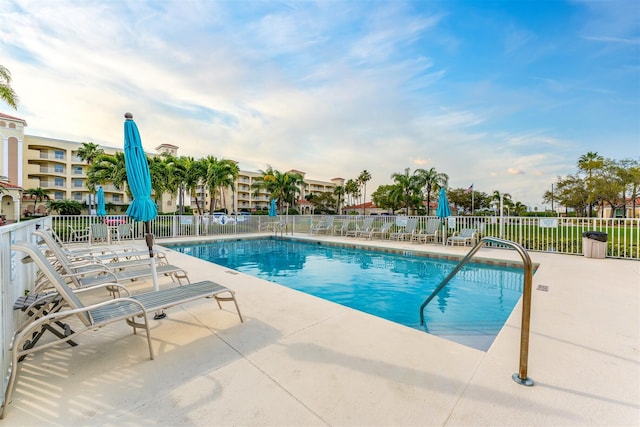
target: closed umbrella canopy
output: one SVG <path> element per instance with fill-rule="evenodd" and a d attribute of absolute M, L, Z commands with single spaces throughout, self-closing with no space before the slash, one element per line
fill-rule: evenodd
<path fill-rule="evenodd" d="M 157 215 L 157 208 L 151 197 L 151 178 L 149 170 L 147 158 L 142 146 L 141 140 L 137 126 L 134 121 L 131 113 L 125 113 L 124 136 L 124 146 L 125 164 L 127 175 L 127 182 L 134 199 L 126 211 L 127 215 L 137 221 L 141 221 L 145 222 L 145 240 L 149 250 L 149 255 L 151 260 L 152 278 L 155 291 L 159 289 L 157 278 L 155 260 L 153 252 L 154 239 L 152 234 L 149 221 L 153 220 Z M 164 313 L 156 313 L 155 319 L 164 317 Z"/>
<path fill-rule="evenodd" d="M 451 213 L 445 189 L 441 188 L 440 190 L 437 209 L 436 213 L 437 217 L 443 219 L 451 216 Z"/>
<path fill-rule="evenodd" d="M 444 219 L 452 215 L 451 213 L 448 200 L 447 198 L 445 189 L 441 188 L 439 193 L 438 204 L 436 213 L 437 217 L 442 220 L 442 242 L 444 246 L 446 243 L 446 229 L 444 223 Z"/>
<path fill-rule="evenodd" d="M 124 146 L 125 164 L 127 176 L 127 182 L 134 199 L 126 211 L 127 215 L 137 221 L 142 221 L 146 222 L 154 219 L 157 215 L 157 206 L 151 198 L 152 186 L 147 157 L 143 149 L 138 129 L 134 121 L 131 113 L 125 113 L 126 120 L 124 126 Z"/>
<path fill-rule="evenodd" d="M 99 187 L 96 194 L 97 206 L 97 216 L 102 217 L 106 216 L 107 214 L 105 207 L 105 202 L 104 191 L 102 187 Z"/>
<path fill-rule="evenodd" d="M 270 203 L 269 214 L 267 214 L 271 217 L 273 217 L 277 216 L 276 203 L 275 199 L 272 199 Z"/>

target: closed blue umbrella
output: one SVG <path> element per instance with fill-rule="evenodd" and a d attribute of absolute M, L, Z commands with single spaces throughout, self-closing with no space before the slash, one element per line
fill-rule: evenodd
<path fill-rule="evenodd" d="M 445 189 L 441 188 L 439 193 L 438 204 L 436 213 L 437 217 L 442 220 L 442 233 L 443 245 L 446 244 L 446 239 L 445 232 L 444 221 L 447 217 L 451 216 L 451 213 L 448 200 L 447 198 Z"/>
<path fill-rule="evenodd" d="M 143 149 L 138 129 L 134 121 L 131 113 L 125 113 L 126 120 L 124 126 L 124 152 L 128 186 L 134 199 L 126 211 L 127 215 L 137 221 L 147 222 L 157 217 L 157 206 L 151 198 L 151 178 L 149 170 L 147 156 Z"/>
<path fill-rule="evenodd" d="M 99 187 L 96 194 L 97 206 L 97 216 L 101 217 L 105 217 L 107 214 L 105 207 L 105 200 L 104 191 L 102 187 Z"/>
<path fill-rule="evenodd" d="M 147 156 L 143 149 L 138 129 L 134 121 L 131 113 L 126 113 L 124 127 L 124 148 L 125 164 L 127 176 L 127 182 L 133 198 L 133 200 L 126 212 L 129 217 L 136 221 L 143 221 L 145 224 L 145 240 L 147 244 L 151 261 L 152 275 L 153 284 L 155 291 L 159 289 L 156 270 L 155 260 L 153 250 L 154 239 L 150 227 L 150 221 L 157 217 L 157 208 L 154 202 L 151 198 L 151 178 L 149 170 Z M 156 318 L 164 317 L 164 314 L 156 314 Z"/>
<path fill-rule="evenodd" d="M 267 214 L 271 217 L 273 217 L 277 216 L 276 203 L 275 199 L 272 199 L 270 203 L 269 214 Z"/>

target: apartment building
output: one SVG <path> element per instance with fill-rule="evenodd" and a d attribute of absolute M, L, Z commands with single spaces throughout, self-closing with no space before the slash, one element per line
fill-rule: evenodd
<path fill-rule="evenodd" d="M 48 191 L 49 198 L 53 200 L 74 200 L 88 204 L 95 203 L 95 195 L 87 186 L 87 175 L 88 165 L 76 155 L 83 143 L 25 134 L 26 121 L 0 112 L 0 136 L 2 143 L 0 154 L 0 175 L 8 178 L 5 192 L 2 196 L 2 214 L 9 220 L 15 220 L 26 214 L 39 215 L 46 213 L 46 201 L 35 201 L 22 194 L 23 190 L 40 187 Z M 255 196 L 251 185 L 261 176 L 259 172 L 241 171 L 233 188 L 222 192 L 216 202 L 217 209 L 225 209 L 229 212 L 269 209 L 269 195 L 261 191 Z M 344 185 L 344 179 L 336 178 L 329 181 L 311 180 L 306 178 L 304 172 L 293 170 L 305 177 L 305 184 L 301 190 L 300 198 L 296 204 L 301 213 L 312 213 L 313 208 L 305 199 L 306 195 L 333 191 L 336 185 Z M 123 212 L 131 201 L 125 191 L 116 189 L 113 185 L 103 185 L 106 203 L 116 207 L 114 214 Z M 174 212 L 177 207 L 177 198 L 165 193 L 159 203 L 159 212 Z M 201 184 L 196 191 L 197 200 L 201 208 L 208 213 L 210 204 L 210 196 L 207 188 Z M 161 144 L 155 147 L 155 153 L 146 153 L 150 156 L 166 153 L 177 157 L 179 147 L 171 144 Z M 101 146 L 105 153 L 112 154 L 123 151 L 123 148 Z M 187 196 L 184 201 L 196 211 L 196 200 Z"/>

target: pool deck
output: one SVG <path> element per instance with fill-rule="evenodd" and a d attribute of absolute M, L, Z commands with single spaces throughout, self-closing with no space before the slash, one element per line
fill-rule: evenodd
<path fill-rule="evenodd" d="M 532 261 L 541 264 L 533 279 L 528 375 L 536 384 L 532 387 L 519 386 L 511 379 L 519 363 L 521 302 L 488 352 L 483 352 L 249 276 L 168 250 L 169 261 L 188 270 L 191 281 L 212 279 L 234 290 L 246 322 L 240 323 L 230 303 L 220 310 L 212 300 L 204 300 L 169 309 L 167 319 L 151 322 L 156 360 L 150 361 L 144 334 L 133 335 L 124 321 L 78 337 L 78 347 L 61 346 L 30 356 L 22 363 L 13 397 L 1 426 L 52 425 L 167 426 L 514 426 L 636 426 L 640 424 L 640 262 L 531 252 Z M 415 251 L 465 255 L 470 248 L 376 241 L 371 243 Z M 483 258 L 518 260 L 517 252 L 498 249 L 483 249 L 475 256 Z M 152 289 L 149 282 L 134 282 L 132 292 Z M 339 237 L 320 236 L 318 240 L 355 241 Z"/>

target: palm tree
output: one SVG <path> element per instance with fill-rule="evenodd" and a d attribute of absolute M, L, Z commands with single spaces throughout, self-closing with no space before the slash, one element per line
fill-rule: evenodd
<path fill-rule="evenodd" d="M 371 175 L 367 170 L 363 170 L 360 174 L 357 179 L 358 184 L 363 186 L 363 194 L 362 201 L 363 201 L 362 205 L 363 215 L 367 214 L 366 213 L 365 205 L 366 201 L 366 183 L 371 180 L 372 176 Z"/>
<path fill-rule="evenodd" d="M 47 202 L 50 198 L 48 194 L 49 190 L 40 187 L 36 187 L 38 188 L 33 188 L 25 190 L 23 194 L 32 197 L 34 200 L 34 213 L 36 210 L 37 203 L 47 199 Z"/>
<path fill-rule="evenodd" d="M 579 157 L 577 165 L 579 170 L 583 171 L 587 173 L 587 187 L 591 188 L 593 184 L 593 172 L 600 169 L 604 166 L 604 158 L 596 152 L 589 152 Z M 588 204 L 588 214 L 590 218 L 592 215 L 592 209 L 593 203 L 591 200 Z"/>
<path fill-rule="evenodd" d="M 338 214 L 342 214 L 341 209 L 342 200 L 345 194 L 345 187 L 340 185 L 336 185 L 333 190 L 333 194 L 335 195 L 337 199 L 336 212 L 338 212 Z"/>
<path fill-rule="evenodd" d="M 76 155 L 87 164 L 90 168 L 97 156 L 104 153 L 104 150 L 100 148 L 97 144 L 90 142 L 83 142 L 78 150 L 77 149 Z M 93 205 L 91 197 L 91 193 L 95 191 L 95 186 L 88 181 L 87 186 L 90 191 L 89 198 L 89 211 L 91 212 Z"/>
<path fill-rule="evenodd" d="M 206 167 L 203 159 L 196 160 L 192 157 L 184 157 L 185 179 L 185 189 L 194 199 L 198 214 L 201 216 L 202 212 L 197 195 L 197 189 L 200 182 L 206 180 Z"/>
<path fill-rule="evenodd" d="M 410 168 L 406 168 L 404 173 L 394 173 L 390 176 L 394 181 L 396 186 L 398 187 L 398 191 L 401 191 L 404 196 L 405 203 L 406 215 L 409 215 L 412 204 L 412 199 L 416 199 L 416 195 L 420 193 L 422 187 L 420 178 L 421 177 L 414 172 L 414 174 L 410 174 Z M 421 202 L 421 198 L 415 202 Z"/>
<path fill-rule="evenodd" d="M 168 187 L 172 194 L 179 193 L 178 199 L 179 207 L 179 215 L 182 215 L 184 202 L 184 193 L 186 177 L 186 162 L 185 157 L 181 157 L 177 158 L 172 156 L 168 156 L 164 159 L 167 163 L 167 170 L 169 177 Z"/>
<path fill-rule="evenodd" d="M 359 188 L 358 184 L 355 180 L 351 179 L 350 179 L 346 182 L 345 187 L 345 192 L 349 198 L 349 205 L 353 205 L 354 203 L 354 199 L 356 199 L 359 195 Z"/>
<path fill-rule="evenodd" d="M 14 109 L 17 110 L 18 101 L 19 101 L 18 97 L 14 91 L 11 86 L 11 74 L 9 70 L 4 66 L 0 65 L 0 99 L 4 100 L 6 103 Z"/>
<path fill-rule="evenodd" d="M 167 165 L 163 158 L 165 154 L 149 158 L 147 157 L 151 179 L 151 184 L 155 201 L 158 206 L 162 206 L 162 195 L 167 191 L 169 191 L 169 179 Z"/>
<path fill-rule="evenodd" d="M 291 201 L 293 206 L 296 195 L 300 193 L 300 186 L 304 184 L 304 180 L 301 174 L 290 172 L 283 173 L 268 166 L 267 171 L 261 171 L 261 176 L 257 178 L 252 185 L 254 191 L 254 195 L 258 194 L 260 190 L 266 191 L 269 195 L 270 200 L 276 200 L 279 210 L 282 211 L 285 201 Z"/>
<path fill-rule="evenodd" d="M 6 191 L 6 187 L 3 185 L 9 183 L 9 178 L 5 176 L 0 176 L 0 194 L 5 193 Z"/>
<path fill-rule="evenodd" d="M 424 194 L 426 194 L 427 202 L 427 215 L 429 215 L 431 194 L 438 191 L 442 188 L 447 188 L 449 176 L 443 173 L 438 173 L 434 167 L 428 170 L 422 169 L 417 169 L 414 173 L 417 177 L 417 182 L 420 187 L 424 188 Z"/>
<path fill-rule="evenodd" d="M 509 208 L 513 206 L 513 202 L 509 193 L 500 193 L 500 191 L 496 190 L 495 189 L 491 198 L 490 203 L 499 206 L 502 199 L 502 206 L 506 206 Z"/>
<path fill-rule="evenodd" d="M 112 184 L 116 189 L 121 190 L 125 187 L 127 180 L 124 152 L 117 152 L 113 155 L 103 153 L 96 156 L 88 170 L 87 175 L 89 184 L 93 187 L 96 185 Z"/>
<path fill-rule="evenodd" d="M 206 172 L 206 178 L 205 180 L 211 196 L 210 201 L 210 214 L 215 211 L 217 201 L 216 196 L 218 190 L 220 190 L 221 204 L 224 196 L 222 189 L 232 187 L 239 172 L 239 168 L 236 162 L 225 159 L 219 160 L 213 156 L 208 156 L 205 158 Z"/>

